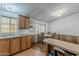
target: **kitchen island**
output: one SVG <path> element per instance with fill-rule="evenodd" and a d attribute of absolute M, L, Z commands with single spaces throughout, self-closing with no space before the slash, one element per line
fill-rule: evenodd
<path fill-rule="evenodd" d="M 47 38 L 43 40 L 45 44 L 45 54 L 47 57 L 49 49 L 49 45 L 54 47 L 58 47 L 59 48 L 60 47 L 61 48 L 66 52 L 72 53 L 73 54 L 79 56 L 79 45 L 77 44 L 67 42 L 55 39 Z"/>

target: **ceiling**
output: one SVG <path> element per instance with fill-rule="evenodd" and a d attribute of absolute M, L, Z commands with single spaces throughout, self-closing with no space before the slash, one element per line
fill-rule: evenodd
<path fill-rule="evenodd" d="M 46 22 L 55 20 L 64 16 L 70 15 L 71 14 L 78 13 L 79 11 L 79 4 L 77 3 L 0 3 L 0 10 L 7 11 L 19 14 L 19 15 L 23 15 L 31 17 L 37 20 L 44 21 Z"/>

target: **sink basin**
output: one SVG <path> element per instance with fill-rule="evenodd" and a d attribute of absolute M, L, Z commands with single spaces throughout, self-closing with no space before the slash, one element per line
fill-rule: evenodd
<path fill-rule="evenodd" d="M 0 36 L 3 37 L 9 37 L 7 36 Z"/>

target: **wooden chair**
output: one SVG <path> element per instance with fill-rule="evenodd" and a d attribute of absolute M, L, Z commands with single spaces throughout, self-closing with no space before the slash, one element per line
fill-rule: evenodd
<path fill-rule="evenodd" d="M 38 37 L 38 42 L 43 43 L 44 35 L 44 33 L 39 34 L 37 35 Z"/>

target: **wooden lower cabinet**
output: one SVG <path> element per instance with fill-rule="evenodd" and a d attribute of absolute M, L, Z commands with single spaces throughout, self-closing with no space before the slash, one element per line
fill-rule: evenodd
<path fill-rule="evenodd" d="M 32 47 L 32 36 L 22 36 L 20 37 L 8 38 L 4 39 L 0 39 L 0 57 L 2 54 L 2 56 L 6 55 L 5 56 L 14 54 L 28 48 Z"/>
<path fill-rule="evenodd" d="M 9 39 L 0 39 L 0 56 L 10 55 L 10 44 Z"/>
<path fill-rule="evenodd" d="M 21 50 L 25 50 L 27 47 L 27 43 L 26 45 L 27 41 L 27 37 L 26 36 L 22 36 L 21 39 Z"/>
<path fill-rule="evenodd" d="M 12 54 L 16 53 L 20 51 L 20 37 L 15 37 L 17 38 L 11 38 L 11 54 Z"/>
<path fill-rule="evenodd" d="M 26 45 L 27 43 L 27 48 L 31 48 L 32 46 L 32 36 L 27 36 L 27 41 Z"/>
<path fill-rule="evenodd" d="M 32 45 L 32 36 L 24 36 L 22 37 L 21 38 L 21 50 L 24 50 L 31 47 Z"/>

